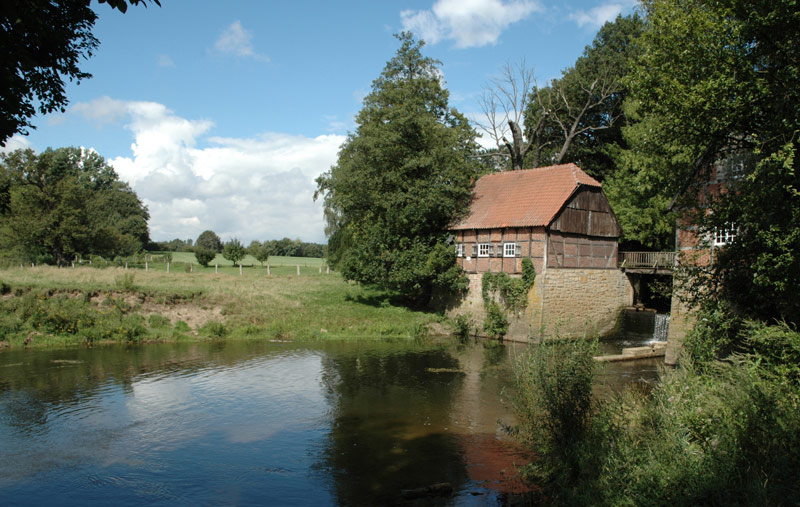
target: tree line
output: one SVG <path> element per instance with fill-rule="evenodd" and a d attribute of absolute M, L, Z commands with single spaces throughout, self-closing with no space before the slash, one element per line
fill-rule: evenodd
<path fill-rule="evenodd" d="M 305 242 L 299 239 L 291 239 L 285 236 L 283 239 L 262 241 L 254 240 L 247 246 L 247 253 L 255 257 L 258 250 L 264 245 L 272 255 L 280 256 L 324 258 L 326 245 L 312 242 Z M 177 238 L 169 241 L 151 241 L 147 246 L 147 250 L 152 251 L 193 252 L 200 245 L 203 234 L 212 233 L 220 243 L 213 242 L 213 249 L 220 254 L 224 245 L 216 234 L 211 231 L 204 231 L 196 241 L 190 238 L 185 240 Z"/>
<path fill-rule="evenodd" d="M 146 207 L 127 183 L 121 181 L 112 167 L 96 152 L 80 148 L 45 149 L 40 155 L 30 150 L 19 150 L 0 156 L 0 258 L 4 263 L 27 262 L 66 265 L 80 257 L 99 255 L 106 257 L 129 256 L 142 250 L 149 240 L 148 225 L 149 214 Z"/>

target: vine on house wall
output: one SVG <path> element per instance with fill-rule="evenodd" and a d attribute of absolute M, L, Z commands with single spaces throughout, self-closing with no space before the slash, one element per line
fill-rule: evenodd
<path fill-rule="evenodd" d="M 490 338 L 502 339 L 508 331 L 509 324 L 506 315 L 506 311 L 519 312 L 527 306 L 527 296 L 535 281 L 535 270 L 531 260 L 523 257 L 522 264 L 522 276 L 518 278 L 513 278 L 504 272 L 493 273 L 485 272 L 482 277 L 482 296 L 486 312 L 486 318 L 483 325 L 485 331 Z M 496 300 L 495 295 L 496 293 L 506 310 L 502 309 Z"/>

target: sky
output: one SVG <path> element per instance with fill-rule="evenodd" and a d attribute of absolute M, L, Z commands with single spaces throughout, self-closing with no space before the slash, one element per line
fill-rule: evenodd
<path fill-rule="evenodd" d="M 125 15 L 95 1 L 90 5 L 99 15 L 93 32 L 101 45 L 80 67 L 94 77 L 67 86 L 67 112 L 35 117 L 36 128 L 27 136 L 14 135 L 0 151 L 30 147 L 39 153 L 49 147 L 78 146 L 98 151 L 149 208 L 152 240 L 193 239 L 209 228 L 225 241 L 234 238 L 244 241 L 288 238 L 325 243 L 322 203 L 313 200 L 315 178 L 335 164 L 339 147 L 356 128 L 354 120 L 371 85 L 400 46 L 393 35 L 407 29 L 427 41 L 423 53 L 440 61 L 451 105 L 472 119 L 481 119 L 479 100 L 484 86 L 507 65 L 522 62 L 534 69 L 537 83 L 544 84 L 575 62 L 603 23 L 634 11 L 634 0 L 483 0 L 365 1 L 161 0 L 162 6 L 130 7 Z"/>

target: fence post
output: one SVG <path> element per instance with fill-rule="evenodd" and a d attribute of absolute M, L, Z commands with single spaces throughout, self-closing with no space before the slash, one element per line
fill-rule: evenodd
<path fill-rule="evenodd" d="M 218 263 L 215 263 L 215 273 L 218 273 Z"/>
<path fill-rule="evenodd" d="M 326 265 L 326 274 L 329 274 L 330 273 L 330 269 L 329 265 Z"/>
<path fill-rule="evenodd" d="M 240 262 L 239 269 L 239 273 L 241 277 L 242 275 L 242 265 Z"/>
<path fill-rule="evenodd" d="M 193 263 L 190 262 L 190 273 L 193 273 Z"/>
<path fill-rule="evenodd" d="M 320 265 L 318 270 L 318 274 L 319 272 L 321 275 L 322 270 L 322 266 Z"/>
<path fill-rule="evenodd" d="M 268 262 L 267 267 L 267 276 L 270 276 L 271 272 L 270 271 L 270 265 Z"/>
<path fill-rule="evenodd" d="M 147 273 L 149 270 L 149 264 L 147 260 L 145 263 L 145 269 Z"/>
<path fill-rule="evenodd" d="M 127 272 L 128 268 L 128 263 L 126 260 L 125 265 L 125 269 Z M 74 268 L 74 264 L 73 262 L 73 266 Z"/>
<path fill-rule="evenodd" d="M 300 266 L 299 264 L 295 267 L 297 267 L 297 276 L 300 276 Z"/>
<path fill-rule="evenodd" d="M 170 263 L 168 262 L 166 263 L 167 267 L 167 273 L 170 273 Z"/>
<path fill-rule="evenodd" d="M 71 264 L 73 269 L 74 269 L 75 265 L 74 261 L 73 260 Z"/>

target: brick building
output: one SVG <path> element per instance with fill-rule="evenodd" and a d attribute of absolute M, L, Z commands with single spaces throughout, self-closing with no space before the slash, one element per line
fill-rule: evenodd
<path fill-rule="evenodd" d="M 528 295 L 528 305 L 523 313 L 511 316 L 507 339 L 524 341 L 552 337 L 565 337 L 606 334 L 614 330 L 622 308 L 633 303 L 633 289 L 627 277 L 617 267 L 620 227 L 599 183 L 573 163 L 554 166 L 493 174 L 482 177 L 476 184 L 469 214 L 451 228 L 456 243 L 457 261 L 467 274 L 469 285 L 467 293 L 448 308 L 451 314 L 469 314 L 477 323 L 486 317 L 481 288 L 482 273 L 503 271 L 513 275 L 521 273 L 522 258 L 531 257 L 537 274 L 535 283 Z"/>
<path fill-rule="evenodd" d="M 455 236 L 458 264 L 468 273 L 496 272 L 521 273 L 521 258 L 530 257 L 538 274 L 549 268 L 570 268 L 613 269 L 617 268 L 618 242 L 621 230 L 599 183 L 573 163 L 519 171 L 502 172 L 484 176 L 476 183 L 468 216 L 451 228 Z"/>

